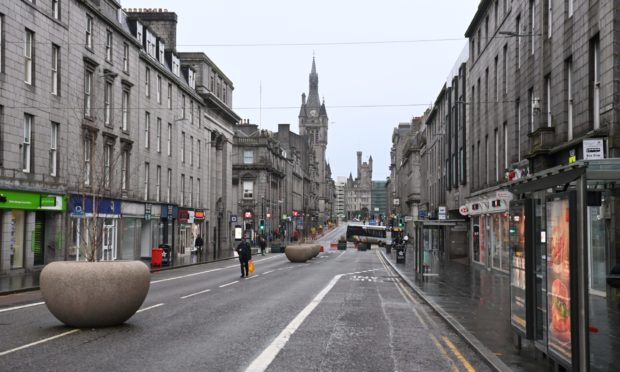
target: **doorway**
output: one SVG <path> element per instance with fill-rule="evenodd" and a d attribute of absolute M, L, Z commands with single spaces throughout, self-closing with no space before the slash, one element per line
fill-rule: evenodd
<path fill-rule="evenodd" d="M 117 256 L 116 247 L 115 241 L 116 241 L 116 220 L 105 218 L 102 231 L 102 261 L 108 261 L 115 260 Z"/>

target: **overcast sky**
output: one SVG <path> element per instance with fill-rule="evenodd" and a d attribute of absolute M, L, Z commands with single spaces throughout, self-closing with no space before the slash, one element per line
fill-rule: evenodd
<path fill-rule="evenodd" d="M 320 97 L 324 98 L 330 122 L 327 155 L 334 179 L 338 176 L 356 175 L 356 151 L 363 151 L 363 161 L 373 156 L 373 180 L 384 180 L 389 174 L 389 153 L 393 129 L 401 122 L 408 122 L 412 117 L 421 115 L 434 101 L 466 43 L 464 34 L 476 11 L 479 0 L 314 0 L 308 1 L 284 0 L 210 0 L 206 1 L 182 0 L 120 0 L 124 8 L 165 8 L 178 14 L 177 49 L 181 51 L 204 51 L 234 83 L 233 108 L 240 116 L 269 130 L 277 130 L 278 123 L 290 123 L 292 130 L 298 133 L 298 116 L 302 92 L 308 92 L 308 81 L 313 55 L 316 59 Z"/>

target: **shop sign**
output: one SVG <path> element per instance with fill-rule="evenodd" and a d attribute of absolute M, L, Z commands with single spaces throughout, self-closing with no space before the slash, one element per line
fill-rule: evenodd
<path fill-rule="evenodd" d="M 422 219 L 426 219 L 427 217 L 427 211 L 425 210 L 420 210 L 418 214 L 419 214 L 419 218 Z"/>
<path fill-rule="evenodd" d="M 8 190 L 0 190 L 0 208 L 5 209 L 17 209 L 36 210 L 40 209 L 49 210 L 64 210 L 65 206 L 63 202 L 63 197 L 51 195 L 43 196 L 40 194 L 27 192 Z"/>
<path fill-rule="evenodd" d="M 250 211 L 245 211 L 244 214 L 244 219 L 252 219 L 253 217 L 253 213 Z"/>
<path fill-rule="evenodd" d="M 178 210 L 177 219 L 180 224 L 187 224 L 190 217 L 189 212 L 188 210 L 184 210 L 180 209 Z"/>
<path fill-rule="evenodd" d="M 294 217 L 298 217 L 299 216 L 299 212 L 297 210 L 293 210 L 292 212 L 292 216 Z"/>
<path fill-rule="evenodd" d="M 512 193 L 508 191 L 503 190 L 501 191 L 497 191 L 495 197 L 496 199 L 511 200 L 513 199 L 513 195 Z"/>
<path fill-rule="evenodd" d="M 445 220 L 446 218 L 447 211 L 445 206 L 442 206 L 438 207 L 438 219 L 441 220 Z"/>
<path fill-rule="evenodd" d="M 393 201 L 393 205 L 398 206 L 396 205 L 400 205 L 400 199 L 398 198 L 394 198 Z"/>
<path fill-rule="evenodd" d="M 288 218 L 287 214 L 282 214 L 282 220 L 287 220 Z"/>
<path fill-rule="evenodd" d="M 231 215 L 230 218 L 230 223 L 236 223 L 238 220 L 238 216 L 236 215 Z"/>
<path fill-rule="evenodd" d="M 45 196 L 41 195 L 41 204 L 40 209 L 45 210 L 52 210 L 61 211 L 66 209 L 66 205 L 64 197 L 60 196 L 51 195 Z"/>
<path fill-rule="evenodd" d="M 469 208 L 465 205 L 459 207 L 459 213 L 464 216 L 470 215 L 469 214 Z"/>
<path fill-rule="evenodd" d="M 151 217 L 152 205 L 147 203 L 146 205 L 145 203 L 144 214 L 144 219 L 147 221 L 151 220 Z"/>
<path fill-rule="evenodd" d="M 206 217 L 206 215 L 204 211 L 202 210 L 198 210 L 194 211 L 194 220 L 203 221 Z"/>
<path fill-rule="evenodd" d="M 583 156 L 584 160 L 604 159 L 604 155 L 603 140 L 601 139 L 589 139 L 587 140 L 583 140 Z"/>
<path fill-rule="evenodd" d="M 413 217 L 411 216 L 405 216 L 403 217 L 405 222 L 408 222 L 413 221 Z"/>
<path fill-rule="evenodd" d="M 174 207 L 172 205 L 168 205 L 167 208 L 167 213 L 168 211 L 167 218 L 169 220 L 173 220 L 174 216 Z"/>
<path fill-rule="evenodd" d="M 271 218 L 271 213 L 267 212 L 266 214 L 266 218 L 269 219 Z"/>
<path fill-rule="evenodd" d="M 95 214 L 102 217 L 109 216 L 121 216 L 121 201 L 119 200 L 88 196 L 84 200 L 81 195 L 71 195 L 69 202 L 69 208 L 73 216 L 91 215 Z"/>

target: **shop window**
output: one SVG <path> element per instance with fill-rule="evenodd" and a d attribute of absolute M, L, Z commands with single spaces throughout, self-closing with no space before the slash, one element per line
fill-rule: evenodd
<path fill-rule="evenodd" d="M 26 212 L 22 210 L 11 210 L 10 235 L 12 238 L 10 245 L 10 265 L 11 269 L 19 269 L 24 267 L 25 245 Z"/>

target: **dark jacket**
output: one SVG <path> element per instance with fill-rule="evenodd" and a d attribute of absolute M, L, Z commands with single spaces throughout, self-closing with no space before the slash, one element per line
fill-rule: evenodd
<path fill-rule="evenodd" d="M 199 236 L 198 236 L 195 241 L 195 246 L 199 248 L 201 248 L 203 245 L 203 239 Z"/>
<path fill-rule="evenodd" d="M 244 241 L 240 242 L 236 249 L 236 250 L 239 255 L 239 260 L 242 261 L 247 261 L 251 260 L 251 250 L 250 246 L 248 242 L 244 240 Z"/>

